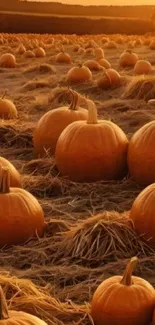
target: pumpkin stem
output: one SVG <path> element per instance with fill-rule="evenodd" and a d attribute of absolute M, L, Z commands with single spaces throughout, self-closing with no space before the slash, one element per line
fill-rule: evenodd
<path fill-rule="evenodd" d="M 1 286 L 0 287 L 0 320 L 4 320 L 9 318 L 9 314 L 7 305 L 5 297 Z"/>
<path fill-rule="evenodd" d="M 10 173 L 8 168 L 3 168 L 1 165 L 0 168 L 0 194 L 2 194 L 9 193 L 10 191 Z"/>
<path fill-rule="evenodd" d="M 69 90 L 69 94 L 73 95 L 72 96 L 72 100 L 71 103 L 69 107 L 70 110 L 76 110 L 77 109 L 77 105 L 79 98 L 79 96 L 77 92 L 72 90 Z"/>
<path fill-rule="evenodd" d="M 120 283 L 124 285 L 129 286 L 133 284 L 132 278 L 132 274 L 135 267 L 138 261 L 138 258 L 136 257 L 135 257 L 131 258 L 131 259 L 127 265 L 122 279 Z"/>
<path fill-rule="evenodd" d="M 96 106 L 94 102 L 90 100 L 87 100 L 88 106 L 88 115 L 87 124 L 97 124 L 98 122 L 97 114 L 97 110 Z"/>

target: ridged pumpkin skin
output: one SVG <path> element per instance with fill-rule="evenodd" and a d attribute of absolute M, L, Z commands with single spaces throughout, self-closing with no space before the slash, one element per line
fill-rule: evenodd
<path fill-rule="evenodd" d="M 119 179 L 123 177 L 125 173 L 127 164 L 126 162 L 128 142 L 127 138 L 123 131 L 118 126 L 111 122 L 104 120 L 99 122 L 96 118 L 96 123 L 85 121 L 78 121 L 71 124 L 62 132 L 57 142 L 55 155 L 56 159 L 56 163 L 61 174 L 69 177 L 72 181 L 89 182 L 101 180 L 106 180 Z"/>
<path fill-rule="evenodd" d="M 120 57 L 120 65 L 124 67 L 131 67 L 135 66 L 135 65 L 138 60 L 138 56 L 137 54 L 130 51 L 131 50 L 127 50 L 123 52 Z"/>
<path fill-rule="evenodd" d="M 154 289 L 148 282 L 141 278 L 134 276 L 131 277 L 129 266 L 129 263 L 123 276 L 114 276 L 102 282 L 99 286 L 94 294 L 92 301 L 91 310 L 91 314 L 94 321 L 95 325 L 147 325 L 151 324 L 152 317 L 155 304 L 155 293 Z M 130 263 L 134 262 L 134 257 Z"/>
<path fill-rule="evenodd" d="M 21 180 L 21 176 L 20 174 L 11 162 L 6 159 L 2 157 L 0 157 L 0 166 L 5 167 L 3 168 L 7 168 L 9 169 L 10 177 L 10 187 L 20 187 L 21 189 L 22 185 Z"/>
<path fill-rule="evenodd" d="M 78 83 L 87 82 L 92 80 L 92 74 L 88 67 L 84 66 L 79 66 L 81 67 L 74 67 L 69 70 L 67 74 L 67 82 L 72 83 Z"/>
<path fill-rule="evenodd" d="M 155 140 L 155 121 L 153 121 L 148 123 L 138 130 L 132 137 L 129 143 L 128 152 L 128 166 L 131 177 L 139 184 L 144 185 L 148 185 L 154 182 L 155 182 L 155 153 L 153 149 L 154 148 Z"/>
<path fill-rule="evenodd" d="M 2 168 L 0 178 L 0 185 L 1 183 L 0 192 L 0 246 L 1 248 L 5 246 L 19 244 L 23 243 L 32 237 L 41 236 L 43 235 L 45 225 L 44 218 L 44 214 L 42 209 L 39 203 L 35 197 L 28 192 L 23 189 L 19 188 L 10 188 L 9 185 L 9 177 L 8 179 L 9 171 Z"/>
<path fill-rule="evenodd" d="M 133 220 L 135 229 L 138 234 L 138 235 L 142 235 L 146 240 L 148 240 L 151 245 L 155 246 L 155 203 L 154 205 L 155 199 L 155 184 L 152 184 L 147 187 L 138 195 L 133 204 L 130 213 L 130 218 Z"/>
<path fill-rule="evenodd" d="M 75 103 L 73 101 L 71 104 L 69 107 L 63 107 L 51 110 L 41 117 L 41 118 L 38 123 L 34 133 L 34 138 L 33 138 L 35 150 L 37 154 L 41 155 L 39 156 L 45 156 L 47 150 L 49 154 L 54 154 L 55 152 L 56 144 L 59 137 L 62 131 L 70 124 L 75 121 L 80 120 L 86 120 L 88 116 L 88 111 L 85 109 L 78 106 L 77 107 L 78 96 L 77 98 L 77 93 L 73 92 L 71 92 L 74 96 L 73 100 L 74 101 L 75 98 Z"/>

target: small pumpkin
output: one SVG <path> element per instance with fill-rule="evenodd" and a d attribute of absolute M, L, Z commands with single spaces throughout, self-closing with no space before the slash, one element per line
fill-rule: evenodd
<path fill-rule="evenodd" d="M 48 325 L 44 321 L 37 317 L 28 313 L 22 311 L 8 310 L 8 309 L 5 297 L 1 285 L 0 288 L 0 319 L 1 325 L 3 322 L 3 325 L 22 325 L 20 324 L 27 325 Z"/>
<path fill-rule="evenodd" d="M 135 65 L 138 60 L 138 55 L 130 50 L 129 49 L 125 51 L 121 54 L 119 62 L 122 67 L 131 67 L 135 66 Z"/>
<path fill-rule="evenodd" d="M 35 52 L 36 57 L 45 57 L 46 55 L 45 50 L 41 47 L 37 47 L 34 52 Z"/>
<path fill-rule="evenodd" d="M 45 226 L 44 215 L 43 211 L 39 203 L 35 197 L 25 190 L 20 188 L 10 187 L 10 174 L 8 169 L 1 167 L 0 172 L 0 226 L 0 247 L 14 245 L 23 243 L 32 237 L 38 236 L 42 236 L 44 231 Z"/>
<path fill-rule="evenodd" d="M 146 60 L 138 60 L 134 67 L 134 71 L 136 75 L 137 73 L 138 75 L 143 74 L 148 74 L 152 72 L 152 67 L 150 62 Z"/>
<path fill-rule="evenodd" d="M 133 257 L 127 265 L 126 269 L 123 276 L 114 276 L 102 282 L 94 293 L 91 306 L 91 314 L 95 324 L 96 325 L 146 325 L 151 324 L 155 302 L 155 293 L 154 289 L 149 282 L 140 277 L 132 276 L 132 273 L 138 261 L 138 257 Z"/>
<path fill-rule="evenodd" d="M 111 87 L 119 87 L 121 84 L 121 79 L 120 75 L 116 70 L 112 69 L 106 69 L 101 77 L 97 80 L 97 84 L 99 88 L 106 89 L 110 88 Z"/>
<path fill-rule="evenodd" d="M 100 71 L 102 68 L 98 62 L 94 60 L 88 60 L 84 62 L 84 66 L 88 67 L 91 71 Z"/>
<path fill-rule="evenodd" d="M 79 65 L 79 66 L 71 68 L 68 72 L 67 75 L 67 81 L 70 83 L 78 83 L 87 82 L 92 80 L 92 74 L 89 68 L 83 65 Z"/>
<path fill-rule="evenodd" d="M 42 116 L 38 123 L 34 132 L 34 138 L 33 136 L 34 145 L 36 153 L 40 155 L 40 156 L 44 156 L 48 150 L 50 154 L 54 154 L 57 141 L 62 131 L 71 123 L 77 120 L 86 120 L 88 116 L 88 112 L 87 110 L 83 108 L 78 106 L 78 102 L 79 98 L 78 94 L 74 91 L 70 90 L 67 92 L 72 96 L 72 100 L 70 106 L 66 106 L 54 109 L 48 112 Z"/>
<path fill-rule="evenodd" d="M 69 54 L 65 52 L 64 51 L 63 49 L 61 52 L 56 55 L 55 60 L 58 64 L 59 63 L 71 64 L 72 60 L 71 62 L 71 58 Z"/>
<path fill-rule="evenodd" d="M 97 110 L 95 105 L 91 100 L 87 101 L 89 109 L 87 121 L 77 121 L 67 126 L 61 134 L 57 142 L 55 155 L 56 159 L 56 163 L 60 172 L 64 176 L 68 176 L 72 181 L 86 182 L 105 180 L 119 179 L 123 177 L 126 171 L 126 161 L 128 142 L 127 138 L 123 131 L 115 124 L 109 121 L 103 120 L 97 120 Z"/>
<path fill-rule="evenodd" d="M 94 53 L 96 57 L 97 60 L 104 58 L 104 50 L 102 48 L 98 48 L 98 47 L 94 49 Z"/>
<path fill-rule="evenodd" d="M 0 118 L 6 119 L 10 119 L 17 118 L 18 115 L 16 107 L 12 101 L 4 98 L 5 96 L 5 92 L 2 97 L 0 99 Z"/>
<path fill-rule="evenodd" d="M 6 54 L 1 55 L 0 60 L 0 67 L 7 68 L 15 68 L 16 66 L 16 59 L 14 55 L 9 53 L 4 53 Z"/>
<path fill-rule="evenodd" d="M 106 69 L 112 68 L 111 67 L 111 65 L 109 61 L 103 58 L 102 58 L 98 60 L 98 63 L 103 67 Z"/>
<path fill-rule="evenodd" d="M 148 185 L 155 182 L 155 153 L 153 149 L 154 148 L 155 138 L 155 121 L 152 121 L 146 124 L 137 131 L 134 134 L 131 138 L 129 143 L 128 152 L 128 158 L 127 156 L 129 172 L 132 178 L 139 184 L 144 185 Z"/>
<path fill-rule="evenodd" d="M 155 198 L 155 182 L 147 187 L 138 195 L 133 204 L 130 213 L 130 217 L 133 221 L 135 229 L 138 235 L 140 235 L 145 239 L 147 240 L 149 244 L 155 246 L 155 204 L 154 206 Z"/>

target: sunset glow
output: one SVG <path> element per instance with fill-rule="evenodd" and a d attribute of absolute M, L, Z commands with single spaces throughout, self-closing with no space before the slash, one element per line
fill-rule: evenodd
<path fill-rule="evenodd" d="M 44 2 L 42 1 L 51 2 L 59 2 L 67 4 L 72 4 L 89 5 L 123 5 L 155 5 L 155 1 L 153 0 L 134 0 L 105 0 L 103 4 L 103 0 L 69 0 L 59 0 L 61 1 L 53 0 L 37 0 L 35 1 Z M 29 0 L 27 1 L 31 1 L 33 0 Z"/>

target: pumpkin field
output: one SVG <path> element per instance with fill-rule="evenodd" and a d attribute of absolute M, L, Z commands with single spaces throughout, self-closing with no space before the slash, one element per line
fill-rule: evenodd
<path fill-rule="evenodd" d="M 72 325 L 155 325 L 155 166 L 155 35 L 151 34 L 138 36 L 112 35 L 76 35 L 0 34 L 0 193 L 0 302 L 0 320 L 29 325 Z M 3 291 L 7 301 L 9 311 L 8 313 Z M 34 318 L 26 313 L 39 317 Z"/>

